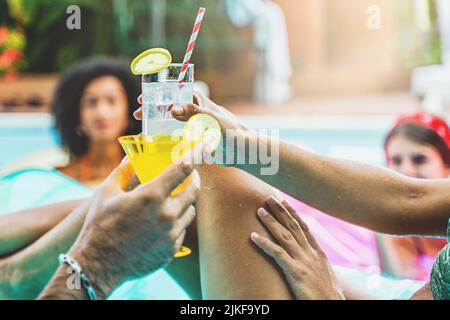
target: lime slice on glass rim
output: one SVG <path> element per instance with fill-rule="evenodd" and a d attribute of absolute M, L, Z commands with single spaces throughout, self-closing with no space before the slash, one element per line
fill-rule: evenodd
<path fill-rule="evenodd" d="M 221 128 L 217 120 L 213 117 L 209 115 L 205 114 L 197 114 L 190 118 L 186 124 L 183 131 L 183 139 L 186 141 L 201 141 L 207 144 L 211 152 L 215 151 L 219 147 L 222 137 Z"/>
<path fill-rule="evenodd" d="M 165 70 L 172 62 L 172 57 L 169 51 L 165 49 L 159 48 L 155 48 L 144 51 L 140 54 L 132 61 L 131 66 L 131 70 L 134 75 L 151 74 L 159 72 Z"/>

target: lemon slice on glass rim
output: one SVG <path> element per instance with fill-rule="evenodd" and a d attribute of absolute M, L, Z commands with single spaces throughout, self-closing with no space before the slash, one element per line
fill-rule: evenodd
<path fill-rule="evenodd" d="M 218 148 L 222 139 L 222 133 L 221 128 L 217 120 L 213 117 L 209 115 L 205 114 L 197 114 L 190 118 L 186 124 L 183 131 L 183 139 L 186 141 L 201 141 L 207 144 L 211 152 L 212 152 Z"/>
<path fill-rule="evenodd" d="M 165 70 L 172 62 L 172 57 L 169 51 L 165 49 L 161 48 L 155 48 L 144 51 L 140 54 L 132 61 L 131 66 L 131 70 L 134 75 L 151 74 L 159 72 Z"/>

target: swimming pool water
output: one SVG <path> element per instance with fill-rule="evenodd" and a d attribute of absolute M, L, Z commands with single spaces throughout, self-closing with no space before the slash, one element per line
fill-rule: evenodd
<path fill-rule="evenodd" d="M 319 127 L 314 127 L 299 123 L 297 128 L 295 121 L 286 126 L 286 120 L 274 117 L 267 122 L 267 117 L 260 120 L 257 116 L 250 119 L 252 127 L 258 128 L 279 128 L 279 135 L 280 139 L 299 145 L 305 146 L 319 153 L 331 156 L 355 160 L 377 165 L 383 165 L 383 153 L 382 146 L 384 135 L 389 123 L 384 126 L 372 126 L 369 118 L 365 123 L 361 123 L 356 127 L 348 125 L 349 118 L 339 126 L 326 127 L 321 120 Z M 53 127 L 53 123 L 49 116 L 43 115 L 0 115 L 0 169 L 25 156 L 59 145 L 59 138 Z"/>
<path fill-rule="evenodd" d="M 9 164 L 25 156 L 59 145 L 59 138 L 53 128 L 52 122 L 45 116 L 37 116 L 33 117 L 25 116 L 20 116 L 0 115 L 0 169 Z"/>

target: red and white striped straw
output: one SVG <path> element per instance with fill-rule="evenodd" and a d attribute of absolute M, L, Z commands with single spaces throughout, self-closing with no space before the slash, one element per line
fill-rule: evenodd
<path fill-rule="evenodd" d="M 206 9 L 202 7 L 200 7 L 194 26 L 188 45 L 186 53 L 184 57 L 182 68 L 179 75 L 178 82 L 178 83 L 182 83 L 184 80 L 189 64 L 195 44 L 198 35 L 203 19 Z"/>

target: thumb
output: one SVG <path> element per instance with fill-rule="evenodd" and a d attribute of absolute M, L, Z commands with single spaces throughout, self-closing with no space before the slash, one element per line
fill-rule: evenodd
<path fill-rule="evenodd" d="M 193 116 L 199 113 L 206 113 L 204 109 L 201 107 L 193 103 L 188 103 L 190 104 L 183 105 L 179 105 L 174 107 L 171 112 L 172 112 L 172 116 L 176 119 L 180 121 L 186 121 L 190 119 Z"/>

